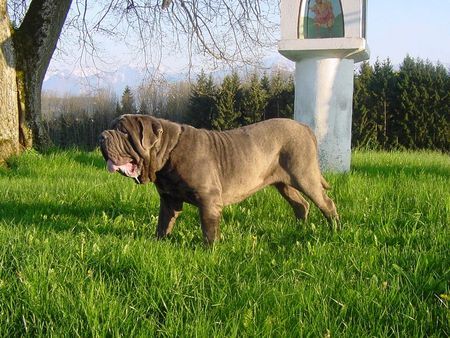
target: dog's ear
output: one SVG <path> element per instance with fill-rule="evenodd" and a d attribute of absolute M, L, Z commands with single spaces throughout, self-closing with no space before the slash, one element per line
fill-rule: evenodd
<path fill-rule="evenodd" d="M 138 122 L 140 130 L 140 142 L 142 147 L 149 157 L 144 159 L 148 169 L 148 177 L 153 183 L 156 179 L 156 172 L 159 166 L 159 161 L 157 157 L 157 153 L 159 148 L 159 143 L 161 140 L 163 133 L 163 129 L 160 121 L 152 117 L 148 116 L 142 116 L 138 118 Z"/>
<path fill-rule="evenodd" d="M 144 149 L 148 151 L 156 146 L 161 139 L 163 133 L 163 129 L 161 123 L 157 120 L 153 118 L 149 117 L 143 117 L 139 119 L 141 134 L 141 144 Z"/>

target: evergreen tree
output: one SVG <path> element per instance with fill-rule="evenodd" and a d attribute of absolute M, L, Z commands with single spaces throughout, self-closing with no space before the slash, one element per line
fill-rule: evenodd
<path fill-rule="evenodd" d="M 189 101 L 188 113 L 187 115 L 186 122 L 198 128 L 202 128 L 211 129 L 213 117 L 216 116 L 216 102 L 217 90 L 212 79 L 212 75 L 206 76 L 206 75 L 203 69 L 197 78 L 197 82 L 192 86 Z"/>
<path fill-rule="evenodd" d="M 129 86 L 126 86 L 121 99 L 121 110 L 122 114 L 135 114 L 136 112 L 136 107 L 133 94 Z"/>
<path fill-rule="evenodd" d="M 411 149 L 415 148 L 415 139 L 413 130 L 414 128 L 414 120 L 417 115 L 416 99 L 412 99 L 413 97 L 417 98 L 421 96 L 412 78 L 416 70 L 416 66 L 415 62 L 411 57 L 407 56 L 401 64 L 397 79 L 398 103 L 398 108 L 395 115 L 394 120 L 396 135 L 399 145 Z"/>
<path fill-rule="evenodd" d="M 373 70 L 368 62 L 363 62 L 360 67 L 359 72 L 355 74 L 354 85 L 353 107 L 352 126 L 352 147 L 365 148 L 376 147 L 377 143 L 377 125 L 375 116 L 371 106 L 372 94 L 369 87 L 373 76 Z"/>
<path fill-rule="evenodd" d="M 430 62 L 412 58 L 408 56 L 404 60 L 399 71 L 397 85 L 399 94 L 398 98 L 399 108 L 395 121 L 399 126 L 398 138 L 401 145 L 409 149 L 431 149 L 435 148 L 444 149 L 446 142 L 448 147 L 448 116 L 450 107 L 448 101 L 449 89 L 447 84 L 449 76 L 445 68 L 439 65 L 435 66 Z"/>
<path fill-rule="evenodd" d="M 449 119 L 450 111 L 450 79 L 448 70 L 441 65 L 434 65 L 430 62 L 406 56 L 398 71 L 394 70 L 389 60 L 381 62 L 377 60 L 372 69 L 368 64 L 363 64 L 359 73 L 355 78 L 354 105 L 352 136 L 352 145 L 358 147 L 365 147 L 385 149 L 435 149 L 448 152 L 450 145 L 450 123 Z"/>
<path fill-rule="evenodd" d="M 119 102 L 116 102 L 116 106 L 115 111 L 117 116 L 121 115 L 122 114 L 122 110 Z"/>
<path fill-rule="evenodd" d="M 294 97 L 295 93 L 293 77 L 291 75 L 287 77 L 283 77 L 280 71 L 277 71 L 273 77 L 270 80 L 269 99 L 266 107 L 266 111 L 265 115 L 267 119 L 272 118 L 281 118 L 279 117 L 291 118 L 293 117 L 294 103 Z"/>
<path fill-rule="evenodd" d="M 234 71 L 231 75 L 226 76 L 224 78 L 216 99 L 217 106 L 217 110 L 212 122 L 213 128 L 219 130 L 226 130 L 238 127 L 240 126 L 240 120 L 242 115 L 241 111 L 242 91 L 240 81 L 238 74 Z"/>
<path fill-rule="evenodd" d="M 434 84 L 431 89 L 433 90 L 432 95 L 432 99 L 434 103 L 432 111 L 434 118 L 433 120 L 435 125 L 434 130 L 431 134 L 433 139 L 433 149 L 437 149 L 449 153 L 450 151 L 450 76 L 450 72 L 443 65 L 438 63 L 435 68 L 434 77 Z"/>
<path fill-rule="evenodd" d="M 256 72 L 250 76 L 249 81 L 243 87 L 242 117 L 242 124 L 244 125 L 248 124 L 255 123 L 262 120 L 264 116 L 264 112 L 268 101 L 268 92 L 263 88 Z"/>
<path fill-rule="evenodd" d="M 291 120 L 294 116 L 294 110 L 295 92 L 295 88 L 294 79 L 292 74 L 289 74 L 289 75 L 285 82 L 281 96 L 282 108 L 280 112 L 280 117 L 287 118 L 291 118 Z"/>
<path fill-rule="evenodd" d="M 265 71 L 260 81 L 260 83 L 262 90 L 266 93 L 267 97 L 267 102 L 264 110 L 262 119 L 265 120 L 269 117 L 266 116 L 268 110 L 268 106 L 270 97 L 270 91 L 271 93 L 270 86 L 270 79 L 266 72 Z"/>
<path fill-rule="evenodd" d="M 139 114 L 148 115 L 150 114 L 148 106 L 145 100 L 143 98 L 140 103 L 138 112 Z"/>
<path fill-rule="evenodd" d="M 372 99 L 373 119 L 377 126 L 377 143 L 386 149 L 394 145 L 389 138 L 391 125 L 393 114 L 395 98 L 397 96 L 395 79 L 396 76 L 392 64 L 389 59 L 381 62 L 379 60 L 375 61 L 373 75 L 369 85 L 369 88 L 372 93 Z"/>

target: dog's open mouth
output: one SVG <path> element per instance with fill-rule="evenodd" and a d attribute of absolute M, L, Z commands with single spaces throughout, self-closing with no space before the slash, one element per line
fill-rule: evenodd
<path fill-rule="evenodd" d="M 107 168 L 110 173 L 113 173 L 119 171 L 122 175 L 133 178 L 135 179 L 137 183 L 140 183 L 139 179 L 140 171 L 138 168 L 137 164 L 133 163 L 134 162 L 129 162 L 122 165 L 117 165 L 113 163 L 110 159 L 108 159 L 107 164 Z"/>

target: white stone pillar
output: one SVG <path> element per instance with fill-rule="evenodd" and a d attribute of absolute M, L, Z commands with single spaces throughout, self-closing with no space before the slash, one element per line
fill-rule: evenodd
<path fill-rule="evenodd" d="M 323 171 L 338 172 L 346 172 L 350 170 L 351 152 L 351 134 L 353 87 L 353 75 L 354 59 L 318 57 L 300 60 L 296 62 L 295 83 L 295 101 L 294 116 L 296 120 L 306 124 L 311 127 L 317 138 L 318 143 L 320 164 Z"/>
<path fill-rule="evenodd" d="M 278 45 L 280 53 L 296 63 L 295 87 L 295 119 L 308 125 L 312 128 L 318 140 L 319 156 L 322 170 L 333 172 L 345 172 L 350 170 L 351 152 L 351 135 L 353 92 L 353 73 L 354 63 L 369 59 L 370 54 L 366 39 L 366 24 L 367 0 L 342 0 L 322 1 L 327 6 L 319 8 L 317 1 L 287 0 L 281 0 L 280 12 L 281 16 L 280 24 L 281 38 Z M 327 18 L 324 23 L 324 11 Z"/>

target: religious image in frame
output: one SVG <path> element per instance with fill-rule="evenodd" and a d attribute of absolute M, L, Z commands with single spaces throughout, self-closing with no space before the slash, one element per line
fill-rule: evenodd
<path fill-rule="evenodd" d="M 344 37 L 344 26 L 342 8 L 339 0 L 308 0 L 306 11 L 305 10 L 306 16 L 304 19 L 304 28 L 305 38 L 323 38 Z"/>

